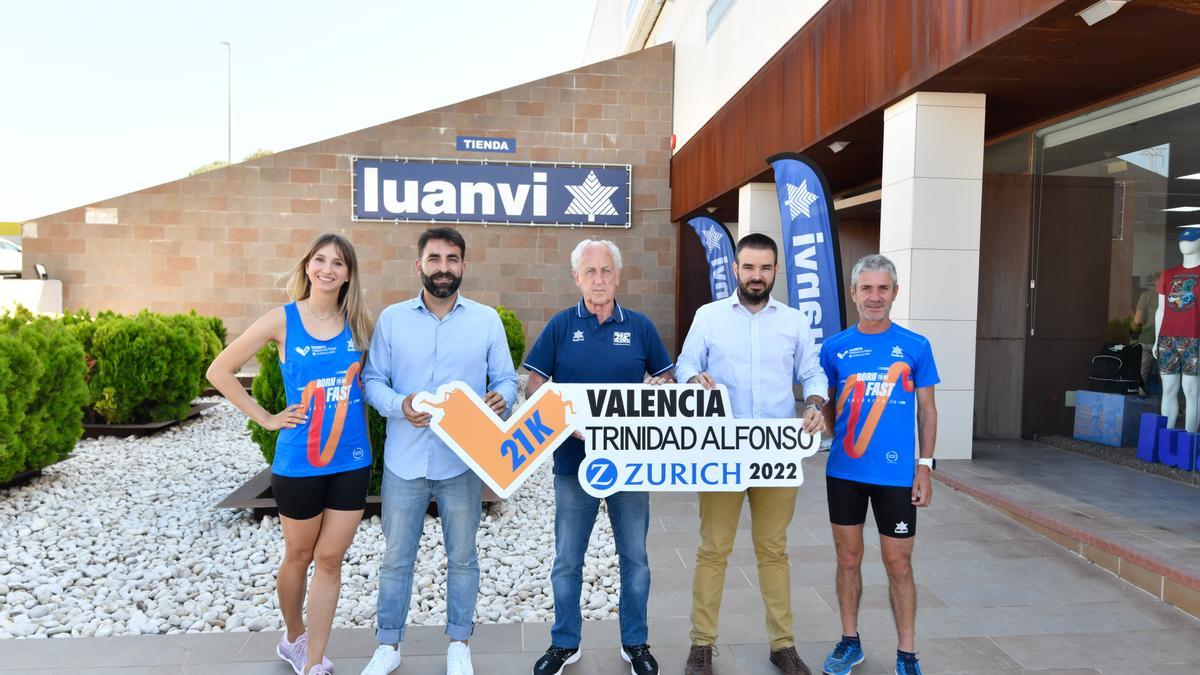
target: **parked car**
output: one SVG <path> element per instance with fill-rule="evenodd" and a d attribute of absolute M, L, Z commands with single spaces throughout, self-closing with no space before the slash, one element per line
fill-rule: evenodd
<path fill-rule="evenodd" d="M 20 277 L 22 272 L 22 250 L 20 245 L 7 239 L 0 238 L 0 277 L 11 276 Z"/>

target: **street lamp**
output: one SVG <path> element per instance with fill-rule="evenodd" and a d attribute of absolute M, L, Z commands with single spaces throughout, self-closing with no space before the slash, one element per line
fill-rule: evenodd
<path fill-rule="evenodd" d="M 227 163 L 232 164 L 231 141 L 232 118 L 231 111 L 231 43 L 226 41 L 219 42 L 227 47 Z"/>

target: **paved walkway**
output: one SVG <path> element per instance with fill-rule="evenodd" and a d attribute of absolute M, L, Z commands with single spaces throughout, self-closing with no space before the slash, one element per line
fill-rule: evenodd
<path fill-rule="evenodd" d="M 920 513 L 915 568 L 919 588 L 918 645 L 925 673 L 1200 673 L 1200 621 L 1157 599 L 970 496 L 937 483 L 932 507 Z M 276 633 L 219 634 L 5 641 L 0 644 L 0 673 L 111 673 L 285 675 L 291 671 L 273 656 Z M 1160 512 L 1135 497 L 1141 490 L 1156 495 L 1167 488 L 1136 472 L 1028 443 L 992 450 L 982 443 L 975 462 L 946 463 L 945 473 L 993 479 L 1013 496 L 1060 492 L 1092 506 L 1091 517 L 1099 524 L 1115 517 L 1105 506 L 1121 507 L 1165 529 L 1172 511 Z M 800 656 L 816 667 L 840 632 L 834 584 L 834 555 L 826 514 L 822 455 L 805 463 L 810 482 L 802 489 L 790 535 L 794 620 Z M 690 588 L 698 519 L 694 495 L 655 494 L 649 543 L 654 582 L 651 600 L 651 642 L 666 674 L 681 674 L 688 643 Z M 721 620 L 717 672 L 726 675 L 777 673 L 769 663 L 746 511 L 730 563 Z M 891 673 L 895 644 L 884 573 L 874 531 L 869 527 L 860 625 L 868 658 L 855 674 Z M 548 644 L 549 624 L 481 625 L 472 641 L 476 673 L 483 675 L 525 674 Z M 629 672 L 619 655 L 617 622 L 585 622 L 583 659 L 566 674 L 589 675 Z M 400 673 L 430 675 L 443 672 L 445 642 L 438 627 L 411 628 Z M 340 674 L 356 674 L 375 645 L 370 629 L 336 630 L 330 652 Z M 1178 549 L 1189 548 L 1188 529 L 1179 527 Z M 1180 484 L 1185 499 L 1195 499 L 1200 491 Z"/>
<path fill-rule="evenodd" d="M 1150 553 L 1174 565 L 1200 573 L 1200 487 L 1093 459 L 1086 456 L 1034 443 L 1018 441 L 977 442 L 972 461 L 946 461 L 947 473 L 985 486 L 999 495 L 1036 509 L 1039 513 L 1103 533 L 1107 541 Z"/>

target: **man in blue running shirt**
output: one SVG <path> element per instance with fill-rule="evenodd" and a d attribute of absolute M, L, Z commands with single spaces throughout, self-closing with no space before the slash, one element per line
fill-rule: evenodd
<path fill-rule="evenodd" d="M 823 663 L 823 671 L 831 675 L 844 675 L 865 659 L 856 626 L 862 588 L 863 528 L 869 503 L 880 535 L 881 554 L 889 579 L 890 599 L 898 634 L 897 675 L 920 675 L 914 647 L 916 592 L 911 563 L 916 523 L 916 509 L 930 504 L 936 425 L 934 386 L 940 381 L 928 339 L 892 323 L 889 313 L 899 291 L 894 263 L 882 255 L 868 255 L 853 265 L 850 295 L 859 312 L 859 323 L 824 341 L 819 359 L 831 385 L 827 419 L 835 417 L 832 446 L 827 464 L 827 498 L 837 558 L 836 584 L 842 623 L 842 638 Z"/>

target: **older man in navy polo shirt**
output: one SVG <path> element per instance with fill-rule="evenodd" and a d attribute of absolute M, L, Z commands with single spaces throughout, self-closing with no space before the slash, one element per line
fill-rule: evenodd
<path fill-rule="evenodd" d="M 583 295 L 579 303 L 554 315 L 538 338 L 523 365 L 530 371 L 526 396 L 530 396 L 550 378 L 561 383 L 661 383 L 674 381 L 670 372 L 674 366 L 654 325 L 647 316 L 619 305 L 614 298 L 620 281 L 621 253 L 612 242 L 585 239 L 571 253 L 574 280 Z M 584 557 L 601 501 L 585 493 L 576 474 L 585 454 L 582 440 L 579 436 L 567 439 L 554 454 L 556 508 L 555 521 L 556 556 L 551 576 L 556 611 L 549 650 L 534 666 L 534 675 L 556 675 L 579 658 L 582 623 L 580 603 Z M 647 607 L 650 579 L 646 546 L 649 517 L 649 494 L 644 492 L 617 492 L 606 499 L 620 565 L 619 617 L 623 656 L 636 675 L 655 675 L 659 668 L 648 647 Z"/>

